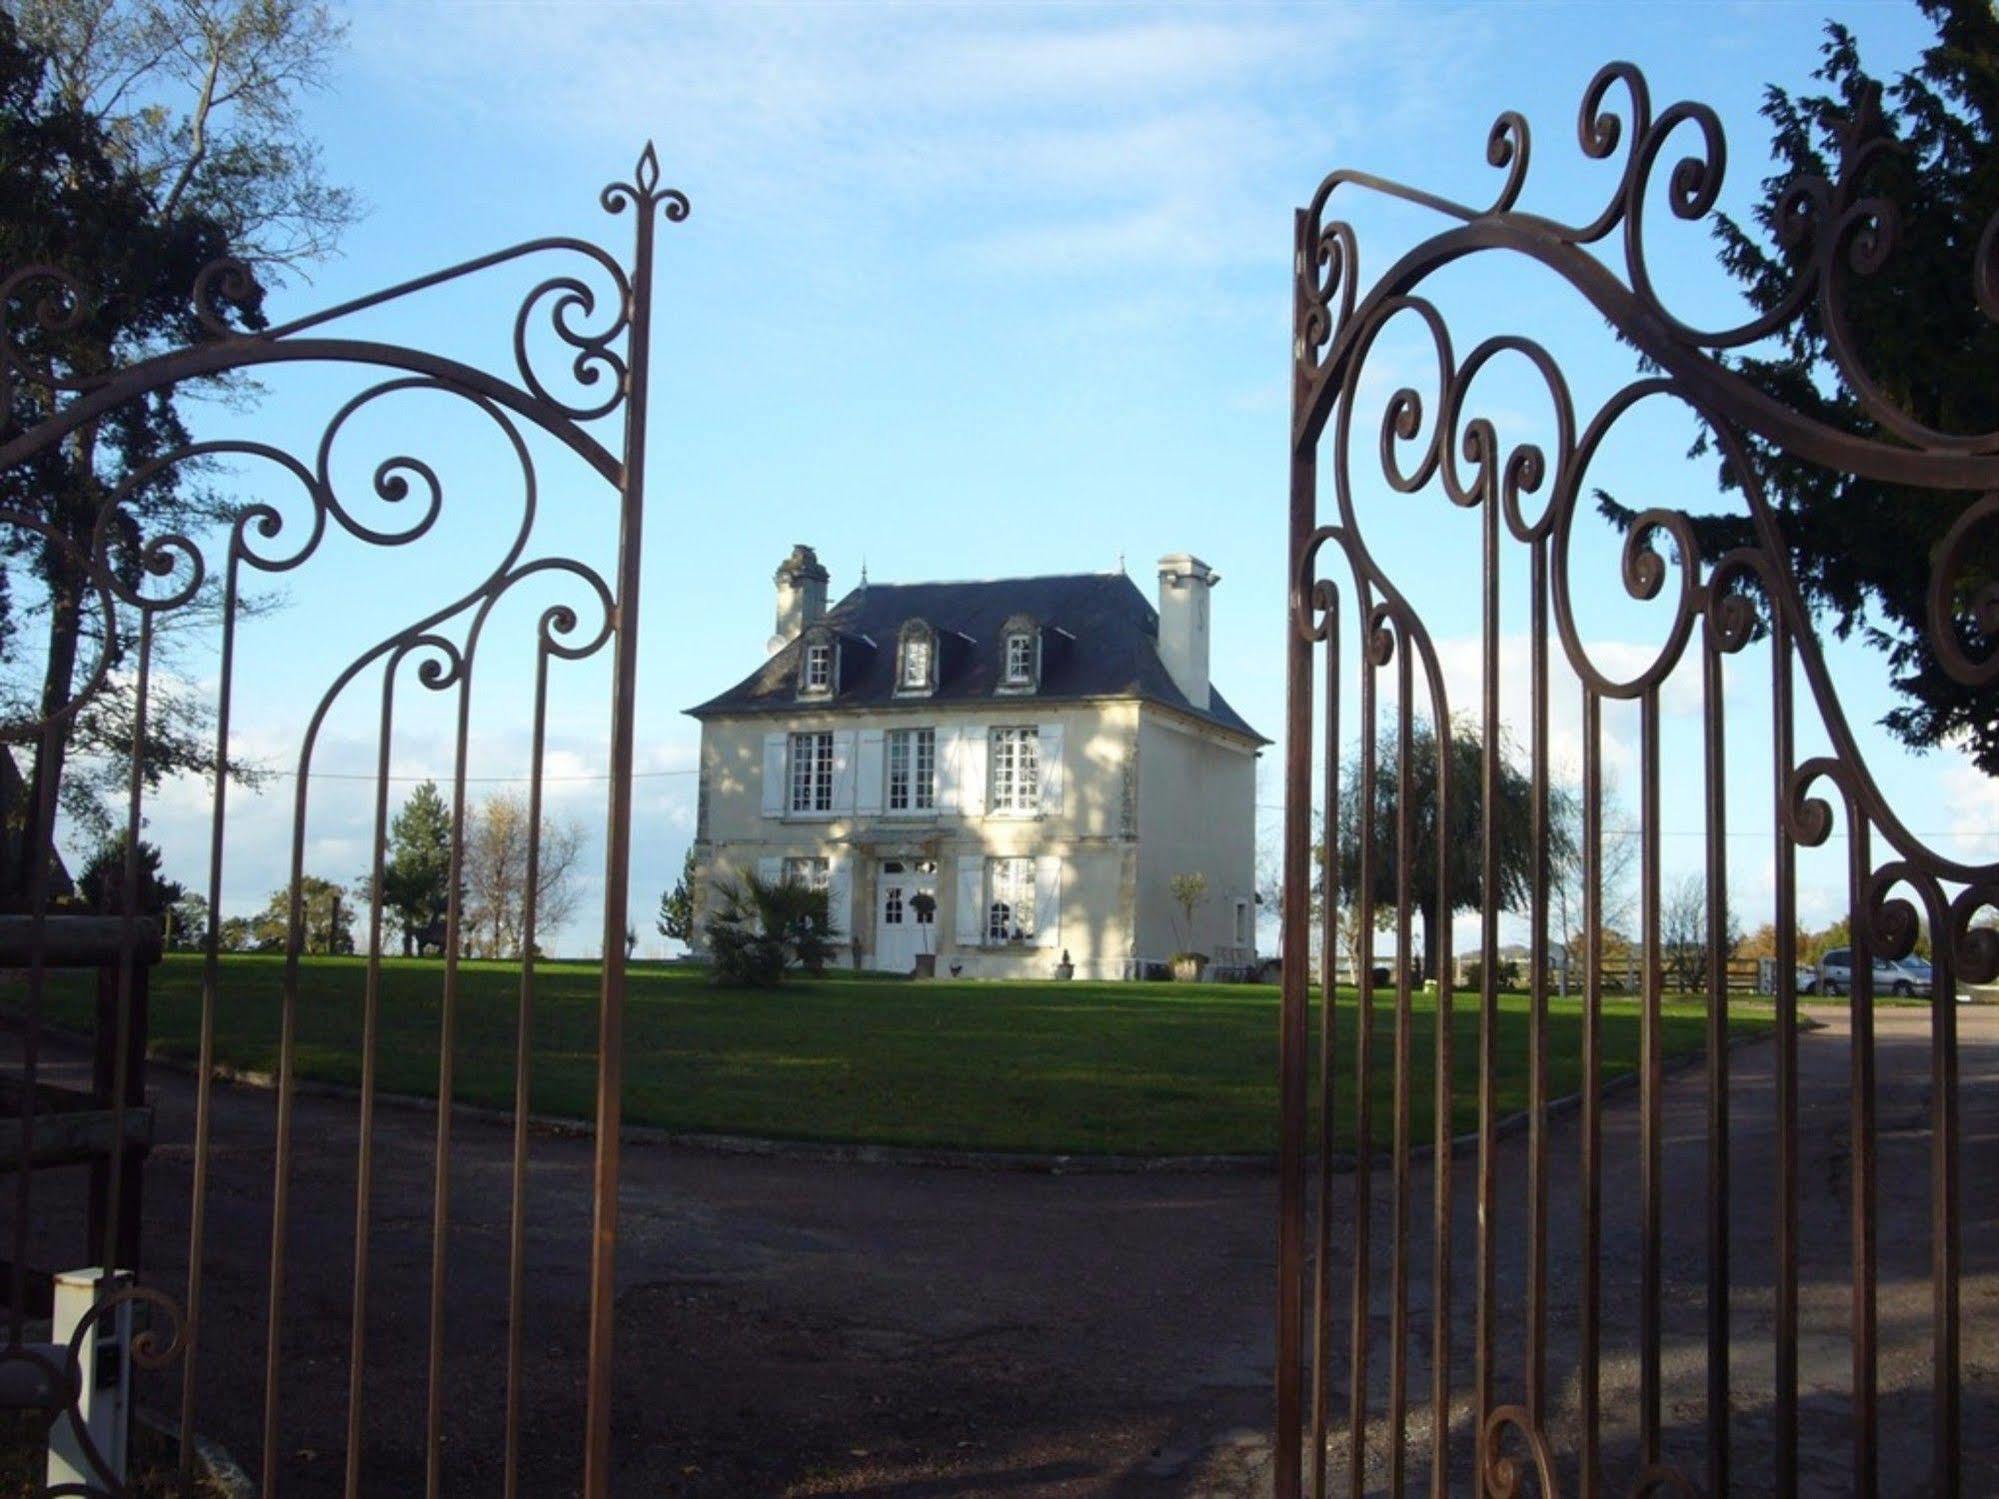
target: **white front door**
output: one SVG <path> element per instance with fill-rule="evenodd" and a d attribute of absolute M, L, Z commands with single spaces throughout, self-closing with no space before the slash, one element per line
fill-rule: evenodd
<path fill-rule="evenodd" d="M 884 860 L 878 877 L 874 965 L 883 972 L 908 972 L 914 969 L 918 954 L 936 952 L 937 928 L 935 924 L 937 881 L 934 860 Z M 920 894 L 930 897 L 927 903 L 914 899 Z"/>

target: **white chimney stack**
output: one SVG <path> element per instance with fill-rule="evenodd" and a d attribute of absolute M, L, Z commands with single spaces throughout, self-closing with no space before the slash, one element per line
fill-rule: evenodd
<path fill-rule="evenodd" d="M 1188 553 L 1166 555 L 1159 560 L 1158 641 L 1159 655 L 1173 681 L 1196 708 L 1206 711 L 1210 706 L 1210 592 L 1221 576 L 1199 559 Z"/>
<path fill-rule="evenodd" d="M 775 632 L 767 645 L 773 655 L 825 615 L 829 574 L 809 545 L 797 544 L 777 569 L 774 579 L 776 590 Z"/>

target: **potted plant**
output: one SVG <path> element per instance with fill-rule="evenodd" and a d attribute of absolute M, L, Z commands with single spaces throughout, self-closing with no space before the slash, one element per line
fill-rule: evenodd
<path fill-rule="evenodd" d="M 1178 923 L 1182 946 L 1168 961 L 1175 981 L 1192 982 L 1201 980 L 1209 957 L 1193 949 L 1193 927 L 1195 910 L 1207 899 L 1209 887 L 1205 874 L 1195 871 L 1173 875 L 1170 882 L 1171 896 L 1181 912 Z"/>
<path fill-rule="evenodd" d="M 1059 981 L 1067 981 L 1073 979 L 1074 965 L 1069 951 L 1065 948 L 1062 953 L 1061 960 L 1055 969 L 1054 976 Z"/>
<path fill-rule="evenodd" d="M 909 904 L 916 918 L 924 949 L 915 956 L 913 975 L 921 979 L 935 978 L 936 970 L 936 954 L 930 950 L 930 934 L 933 929 L 937 903 L 935 894 L 919 890 L 910 897 Z"/>

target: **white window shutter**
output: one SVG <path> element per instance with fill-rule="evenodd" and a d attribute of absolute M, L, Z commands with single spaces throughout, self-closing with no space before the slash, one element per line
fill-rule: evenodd
<path fill-rule="evenodd" d="M 1058 944 L 1060 919 L 1061 860 L 1057 855 L 1042 855 L 1035 859 L 1035 931 L 1033 941 L 1036 947 L 1053 947 Z"/>
<path fill-rule="evenodd" d="M 861 814 L 879 814 L 883 809 L 885 773 L 884 762 L 884 731 L 876 729 L 859 731 L 857 762 L 855 811 Z"/>
<path fill-rule="evenodd" d="M 988 728 L 984 725 L 974 725 L 960 729 L 958 744 L 958 810 L 966 817 L 983 817 L 986 809 L 988 762 Z"/>
<path fill-rule="evenodd" d="M 1061 723 L 1046 723 L 1039 726 L 1037 734 L 1038 777 L 1040 809 L 1045 813 L 1054 814 L 1062 812 L 1064 789 L 1064 729 Z"/>
<path fill-rule="evenodd" d="M 787 766 L 787 735 L 779 732 L 765 734 L 763 746 L 762 815 L 766 817 L 778 817 L 784 813 L 786 802 Z"/>
<path fill-rule="evenodd" d="M 936 793 L 937 809 L 942 813 L 949 814 L 958 811 L 959 800 L 958 747 L 960 734 L 958 730 L 941 726 L 936 732 L 936 766 L 937 780 Z"/>
<path fill-rule="evenodd" d="M 782 858 L 777 856 L 760 857 L 757 863 L 757 875 L 759 880 L 766 884 L 775 884 L 782 878 Z"/>
<path fill-rule="evenodd" d="M 955 940 L 959 946 L 977 946 L 981 942 L 985 924 L 984 861 L 983 856 L 967 855 L 958 858 L 955 923 Z"/>
<path fill-rule="evenodd" d="M 836 813 L 853 811 L 855 806 L 855 769 L 857 736 L 854 730 L 836 731 L 833 736 L 832 785 L 832 810 Z"/>
<path fill-rule="evenodd" d="M 829 855 L 828 879 L 829 928 L 835 939 L 846 939 L 852 935 L 852 899 L 851 860 L 843 854 Z"/>

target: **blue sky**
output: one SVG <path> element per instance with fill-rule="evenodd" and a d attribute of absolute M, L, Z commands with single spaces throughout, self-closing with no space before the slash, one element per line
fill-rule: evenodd
<path fill-rule="evenodd" d="M 993 6 L 401 3 L 352 6 L 349 49 L 307 114 L 330 173 L 370 203 L 339 257 L 279 296 L 300 311 L 536 234 L 581 232 L 622 248 L 630 219 L 602 217 L 595 196 L 651 140 L 695 212 L 663 233 L 658 267 L 633 914 L 651 949 L 650 911 L 693 831 L 695 726 L 679 712 L 752 668 L 770 628 L 772 568 L 794 541 L 816 545 L 842 593 L 860 574 L 898 580 L 1116 568 L 1121 557 L 1148 591 L 1159 554 L 1193 549 L 1225 575 L 1215 602 L 1215 681 L 1266 734 L 1281 730 L 1290 215 L 1332 166 L 1361 166 L 1476 201 L 1493 191 L 1483 141 L 1500 108 L 1523 108 L 1536 130 L 1529 208 L 1592 212 L 1611 179 L 1575 147 L 1575 105 L 1598 64 L 1622 56 L 1647 69 L 1657 106 L 1690 95 L 1714 104 L 1731 127 L 1727 204 L 1743 204 L 1767 165 L 1756 107 L 1765 83 L 1803 81 L 1828 13 L 1852 23 L 1877 71 L 1905 66 L 1923 39 L 1912 5 Z M 239 745 L 277 767 L 295 762 L 299 723 L 349 654 L 475 569 L 519 517 L 518 485 L 490 431 L 427 396 L 356 423 L 353 474 L 406 446 L 448 468 L 447 520 L 425 542 L 373 560 L 336 545 L 286 580 L 286 608 L 257 624 L 243 669 L 258 685 Z M 1465 708 L 1475 705 L 1477 532 L 1436 494 L 1370 500 L 1369 536 L 1425 609 Z M 1439 283 L 1466 334 L 1506 325 L 1548 338 L 1584 391 L 1628 376 L 1628 356 L 1550 279 L 1482 263 Z M 1913 760 L 1872 736 L 1877 772 L 1912 824 L 1958 855 L 1999 856 L 1999 793 L 1949 752 Z M 594 663 L 565 672 L 550 719 L 555 804 L 594 828 L 601 822 L 605 675 Z M 522 279 L 501 274 L 486 292 L 447 291 L 366 327 L 477 359 L 502 359 Z M 1670 503 L 1705 503 L 1711 476 L 1678 460 L 1692 428 L 1667 418 L 1636 424 L 1601 460 L 1603 482 Z M 248 910 L 285 876 L 290 786 L 234 799 L 224 910 Z M 480 672 L 471 771 L 502 778 L 524 769 L 528 655 L 497 642 Z M 550 457 L 534 544 L 608 564 L 615 516 L 578 468 Z M 367 784 L 331 777 L 314 785 L 306 867 L 345 880 L 366 866 Z M 1698 858 L 1692 678 L 1668 692 L 1668 870 Z M 1586 623 L 1608 654 L 1636 659 L 1655 617 L 1622 599 L 1608 542 L 1577 570 Z M 1741 829 L 1767 829 L 1767 761 L 1757 757 L 1763 657 L 1731 676 Z M 1732 305 L 1702 238 L 1669 223 L 1656 236 L 1664 290 L 1695 311 Z M 315 439 L 342 379 L 282 375 L 255 420 L 299 443 Z M 199 874 L 206 793 L 170 787 L 154 815 L 171 873 Z M 314 768 L 344 776 L 372 769 L 370 704 L 333 713 Z M 448 723 L 430 704 L 397 737 L 397 773 L 449 772 Z M 1833 658 L 1852 716 L 1871 722 L 1888 704 L 1876 658 L 1848 649 Z M 1744 832 L 1730 858 L 1744 920 L 1756 923 L 1769 846 Z M 1831 915 L 1840 877 L 1833 851 L 1803 872 L 1808 915 Z M 1490 399 L 1531 436 L 1541 409 L 1500 382 Z M 1361 222 L 1364 247 L 1423 230 L 1411 215 Z M 541 599 L 495 619 L 495 638 L 526 639 Z M 1636 733 L 1611 714 L 1611 764 L 1627 764 Z M 556 946 L 593 951 L 595 922 L 578 917 Z M 1415 346 L 1381 356 L 1401 380 L 1422 370 Z M 1275 832 L 1276 766 L 1267 756 L 1261 816 Z"/>

